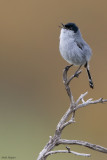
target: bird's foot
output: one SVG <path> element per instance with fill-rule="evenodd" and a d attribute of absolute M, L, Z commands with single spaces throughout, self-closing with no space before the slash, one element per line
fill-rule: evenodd
<path fill-rule="evenodd" d="M 73 66 L 74 65 L 68 65 L 70 66 L 66 66 L 64 70 L 67 72 L 69 69 L 69 68 Z"/>

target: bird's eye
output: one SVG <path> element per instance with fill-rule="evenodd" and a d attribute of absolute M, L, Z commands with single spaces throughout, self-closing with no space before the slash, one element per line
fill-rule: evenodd
<path fill-rule="evenodd" d="M 71 30 L 72 30 L 72 26 L 70 25 L 65 25 L 65 28 Z"/>

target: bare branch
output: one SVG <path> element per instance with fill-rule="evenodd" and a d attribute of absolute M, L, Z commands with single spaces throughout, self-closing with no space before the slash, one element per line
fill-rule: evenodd
<path fill-rule="evenodd" d="M 75 155 L 80 156 L 90 157 L 91 155 L 90 154 L 80 153 L 73 151 L 69 151 L 69 152 L 66 150 L 55 150 L 57 151 L 53 151 L 47 152 L 45 156 L 47 157 L 48 156 L 53 154 L 62 153 L 71 153 Z"/>
<path fill-rule="evenodd" d="M 67 120 L 69 116 L 73 111 L 72 107 L 71 107 L 69 108 L 68 109 L 66 113 L 65 113 L 59 122 L 57 126 L 57 130 L 60 130 L 58 129 L 62 130 L 64 127 L 63 126 L 65 122 L 66 124 L 66 120 Z"/>
<path fill-rule="evenodd" d="M 67 80 L 66 84 L 69 85 L 70 82 L 73 78 L 77 77 L 78 78 L 80 73 L 83 71 L 80 71 L 82 70 L 78 71 Z"/>
<path fill-rule="evenodd" d="M 63 74 L 63 80 L 65 87 L 65 88 L 70 99 L 71 104 L 70 105 L 70 106 L 67 111 L 64 115 L 59 122 L 57 126 L 57 129 L 55 130 L 59 130 L 60 129 L 61 130 L 65 128 L 65 126 L 66 126 L 71 123 L 72 123 L 72 121 L 66 122 L 66 121 L 71 113 L 76 111 L 74 111 L 75 105 L 74 100 L 70 89 L 68 81 L 69 81 L 70 82 L 74 77 L 78 77 L 81 72 L 82 71 L 78 71 L 80 70 L 78 69 L 73 76 L 71 76 L 69 80 L 67 78 L 67 73 L 70 67 L 71 66 L 68 66 L 64 69 Z"/>
<path fill-rule="evenodd" d="M 88 93 L 88 92 L 83 93 L 85 94 L 81 94 L 79 98 L 77 99 L 76 104 L 77 106 L 78 104 Z"/>
<path fill-rule="evenodd" d="M 61 129 L 63 129 L 68 125 L 72 123 L 75 123 L 74 119 L 72 119 L 62 125 Z"/>
<path fill-rule="evenodd" d="M 70 99 L 70 102 L 73 103 L 74 103 L 73 97 L 71 92 L 70 89 L 69 85 L 67 83 L 68 79 L 67 81 L 67 73 L 70 67 L 71 66 L 68 66 L 64 69 L 63 74 L 63 82 L 65 86 L 65 88 Z M 68 67 L 68 68 L 67 69 L 67 67 Z"/>
<path fill-rule="evenodd" d="M 92 102 L 92 98 L 90 99 L 89 99 L 85 102 L 76 106 L 75 109 L 76 110 L 83 107 L 87 106 L 91 104 L 94 104 L 107 102 L 107 99 L 100 98 L 100 99 L 93 101 Z"/>
<path fill-rule="evenodd" d="M 72 65 L 66 67 L 63 72 L 63 80 L 65 87 L 66 90 L 70 100 L 70 105 L 68 109 L 62 117 L 57 126 L 56 129 L 55 133 L 53 137 L 51 136 L 49 137 L 49 141 L 43 149 L 39 154 L 37 160 L 46 160 L 47 156 L 48 156 L 52 154 L 61 153 L 70 153 L 81 156 L 85 156 L 89 157 L 91 155 L 89 154 L 80 153 L 72 151 L 71 151 L 69 147 L 65 147 L 68 149 L 66 150 L 60 150 L 52 151 L 52 149 L 56 146 L 61 144 L 66 145 L 80 145 L 100 152 L 107 153 L 107 148 L 105 148 L 101 146 L 94 144 L 92 144 L 88 142 L 77 140 L 71 140 L 61 139 L 61 134 L 64 128 L 70 124 L 76 122 L 74 121 L 75 115 L 75 113 L 77 109 L 87 106 L 91 104 L 94 104 L 107 102 L 107 99 L 100 98 L 100 99 L 93 101 L 93 99 L 91 98 L 86 101 L 84 101 L 84 97 L 86 96 L 88 92 L 85 93 L 80 95 L 76 102 L 74 101 L 72 93 L 70 89 L 69 84 L 73 78 L 78 77 L 81 72 L 80 69 L 81 65 L 75 73 L 76 74 L 72 75 L 68 80 L 67 75 L 67 73 L 69 69 Z M 79 102 L 81 101 L 82 103 Z M 71 119 L 70 117 L 71 115 Z"/>
<path fill-rule="evenodd" d="M 107 153 L 107 148 L 105 148 L 101 146 L 94 144 L 89 143 L 89 142 L 77 140 L 69 140 L 63 139 L 59 139 L 59 142 L 58 140 L 57 145 L 61 144 L 68 145 L 75 145 L 73 144 L 77 145 L 81 145 L 89 148 L 100 152 Z"/>
<path fill-rule="evenodd" d="M 65 67 L 64 71 L 63 72 L 63 82 L 65 86 L 65 88 L 69 97 L 72 104 L 74 103 L 73 97 L 70 89 L 69 84 L 72 79 L 76 77 L 78 77 L 81 72 L 81 70 L 78 70 L 82 67 L 80 66 L 76 72 L 75 71 L 74 75 L 72 75 L 68 80 L 67 75 L 67 73 L 69 69 L 72 65 L 70 66 Z"/>

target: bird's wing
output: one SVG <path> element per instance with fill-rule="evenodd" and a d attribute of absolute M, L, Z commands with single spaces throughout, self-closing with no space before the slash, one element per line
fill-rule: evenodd
<path fill-rule="evenodd" d="M 81 43 L 76 42 L 77 46 L 82 50 L 83 50 L 83 44 Z"/>

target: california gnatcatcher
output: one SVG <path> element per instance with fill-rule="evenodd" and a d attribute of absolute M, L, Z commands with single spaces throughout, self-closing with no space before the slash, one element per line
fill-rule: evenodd
<path fill-rule="evenodd" d="M 92 53 L 91 49 L 87 43 L 86 43 L 82 37 L 82 36 L 79 29 L 76 25 L 75 23 L 66 23 L 68 24 L 63 24 L 59 27 L 61 27 L 60 40 L 59 49 L 62 56 L 69 64 L 72 64 L 69 66 L 68 67 L 74 66 L 72 65 L 79 66 L 79 70 L 81 66 L 82 66 L 83 64 L 86 69 L 88 74 L 89 82 L 90 87 L 92 88 L 94 87 L 91 76 L 89 69 L 89 65 L 88 63 L 91 57 Z"/>

